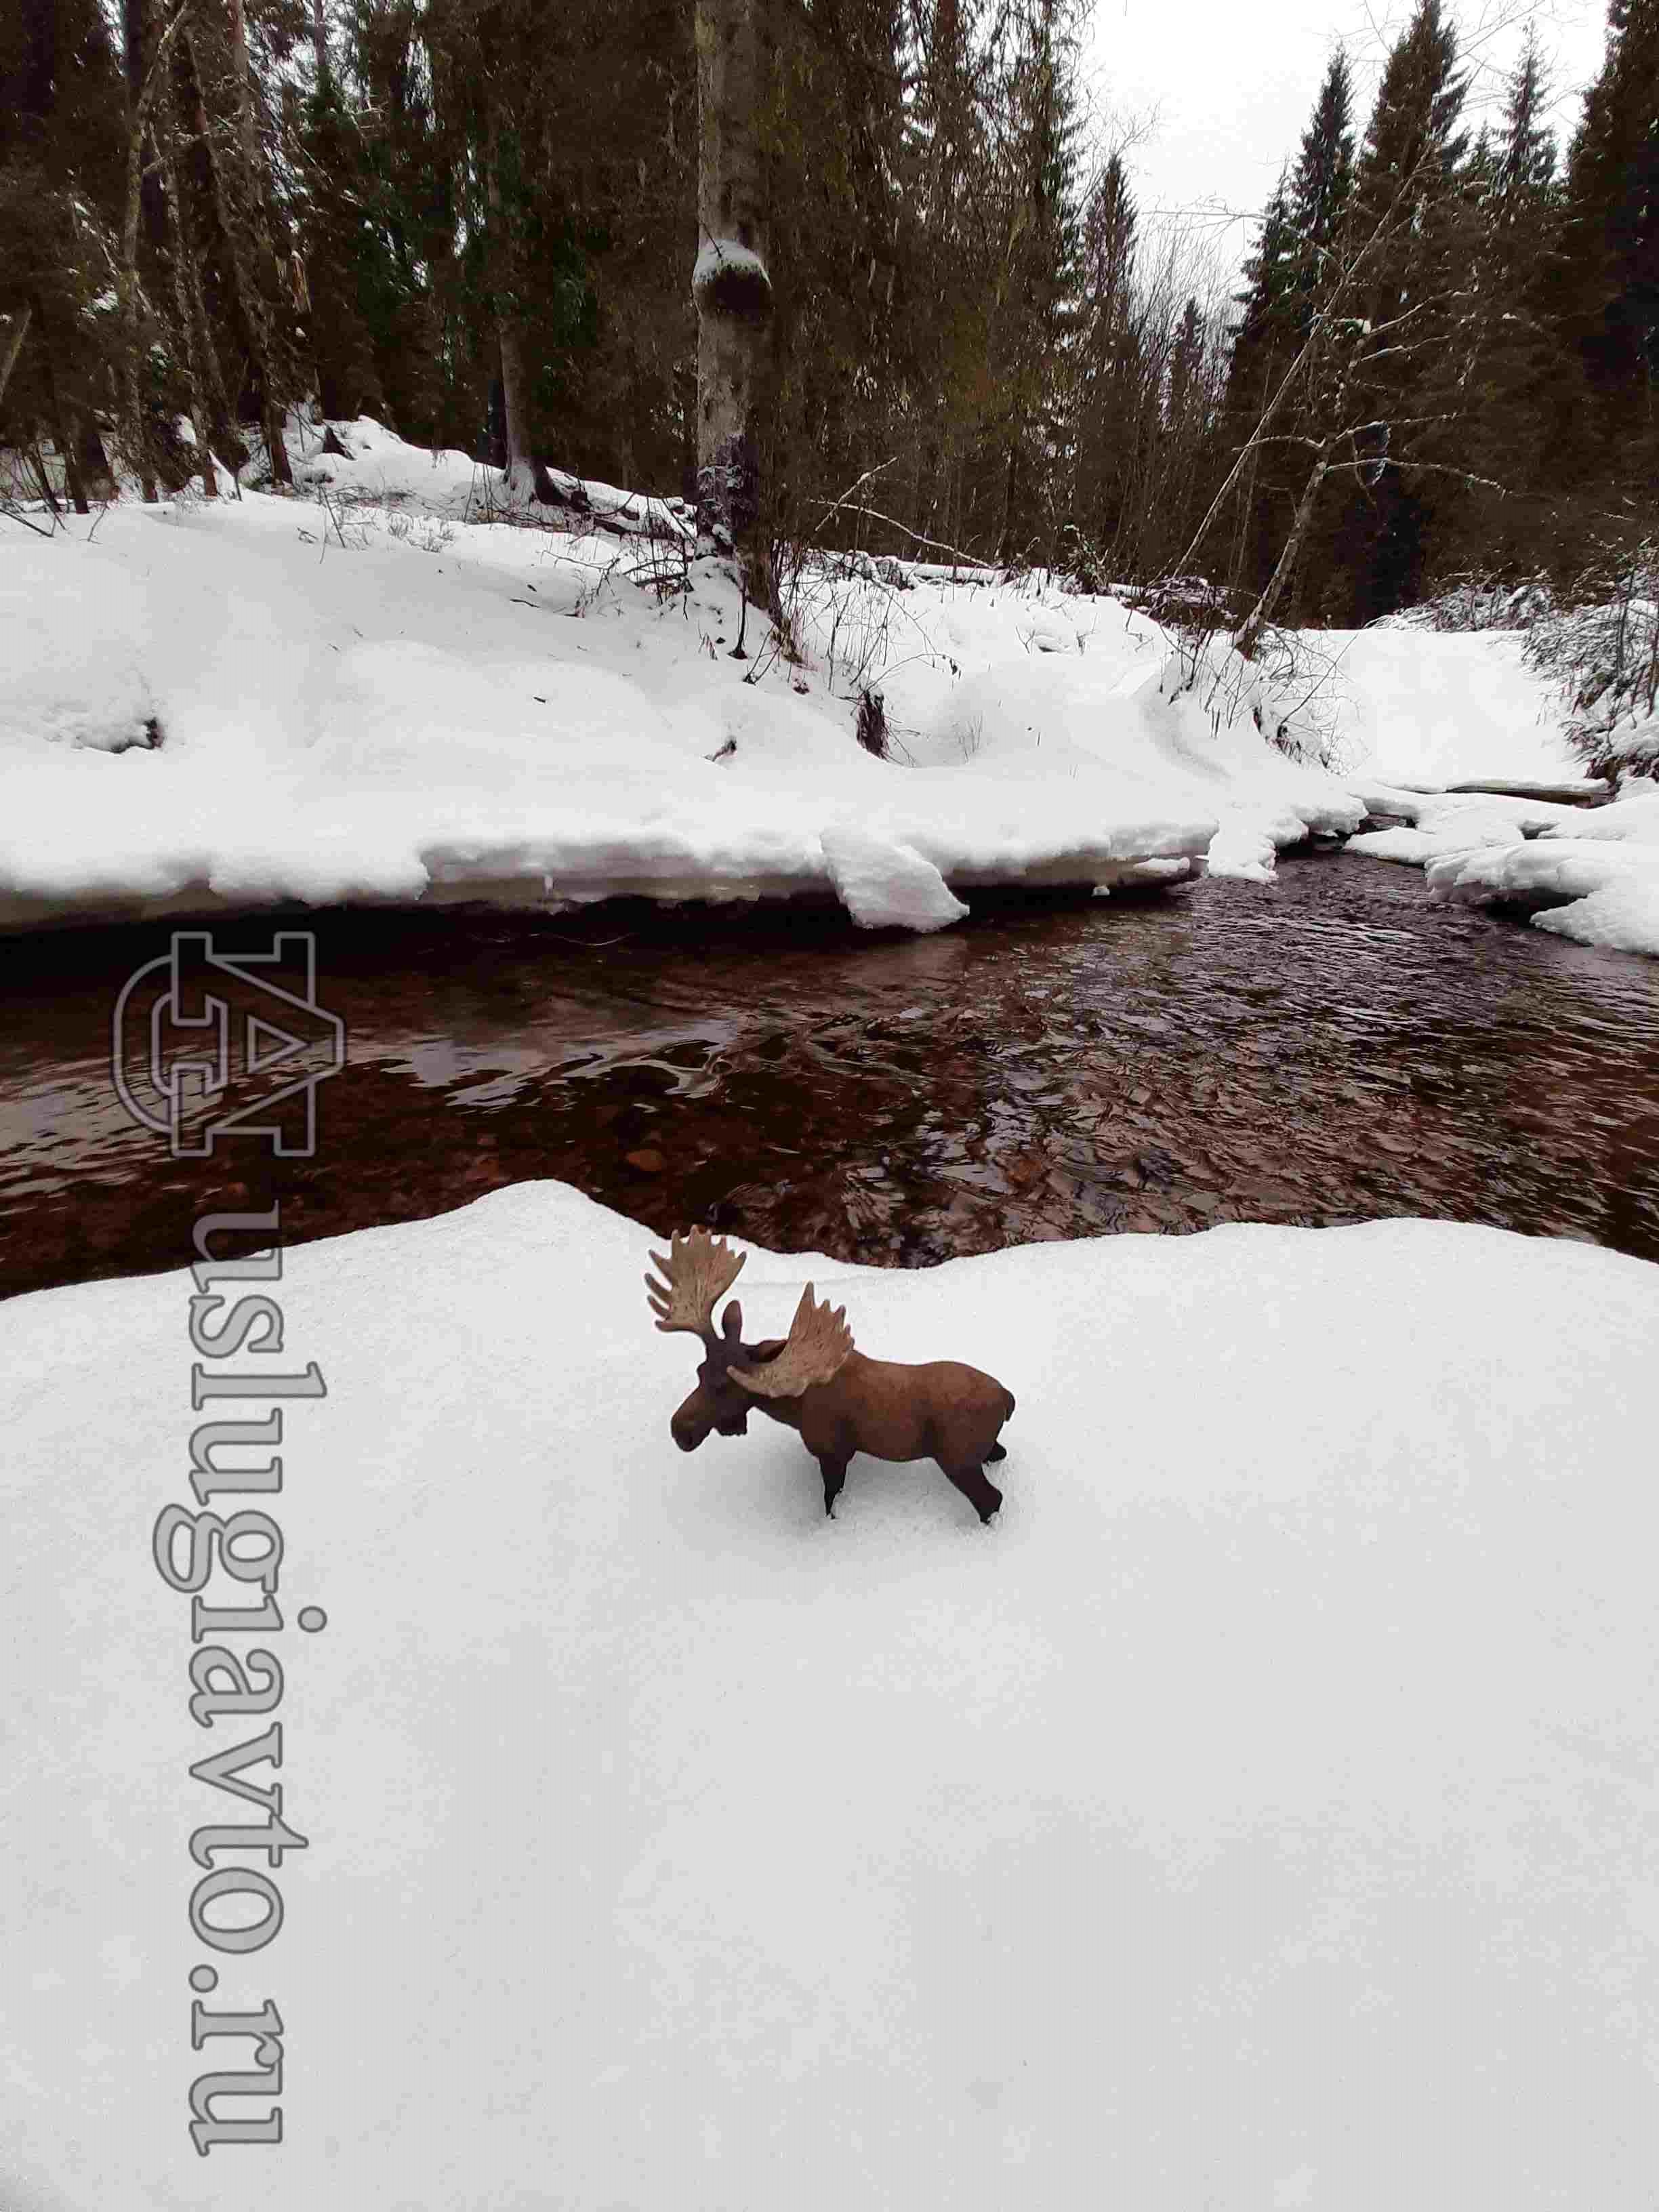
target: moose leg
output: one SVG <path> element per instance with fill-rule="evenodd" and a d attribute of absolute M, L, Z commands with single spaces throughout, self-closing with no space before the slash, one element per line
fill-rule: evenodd
<path fill-rule="evenodd" d="M 971 1462 L 965 1465 L 952 1465 L 940 1460 L 939 1463 L 951 1482 L 969 1498 L 978 1512 L 982 1523 L 988 1522 L 1003 1503 L 1003 1494 L 986 1478 L 981 1466 Z"/>
<path fill-rule="evenodd" d="M 818 1462 L 823 1482 L 824 1509 L 827 1516 L 834 1517 L 836 1502 L 843 1486 L 848 1460 L 820 1455 Z"/>

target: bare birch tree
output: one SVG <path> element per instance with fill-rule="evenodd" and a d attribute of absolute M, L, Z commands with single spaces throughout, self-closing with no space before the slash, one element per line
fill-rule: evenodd
<path fill-rule="evenodd" d="M 776 611 L 769 549 L 763 524 L 757 419 L 768 368 L 773 311 L 759 125 L 772 49 L 768 0 L 696 0 L 695 26 L 699 112 L 698 251 L 691 287 L 698 319 L 697 508 L 699 530 L 734 555 L 741 568 L 746 599 L 759 608 Z"/>

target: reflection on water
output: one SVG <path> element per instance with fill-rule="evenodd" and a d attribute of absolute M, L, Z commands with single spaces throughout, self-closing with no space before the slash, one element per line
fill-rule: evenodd
<path fill-rule="evenodd" d="M 159 931 L 38 939 L 6 945 L 7 1012 L 0 1051 L 0 1290 L 183 1264 L 199 1212 L 282 1200 L 284 1241 L 440 1212 L 502 1182 L 552 1175 L 659 1229 L 700 1220 L 775 1247 L 906 1266 L 1037 1238 L 1194 1229 L 1235 1218 L 1314 1224 L 1409 1212 L 1588 1239 L 1659 1260 L 1659 964 L 1575 946 L 1486 915 L 1429 906 L 1416 872 L 1316 856 L 1283 864 L 1278 888 L 1209 881 L 1155 900 L 1004 907 L 936 937 L 871 939 L 827 913 L 670 915 L 635 906 L 556 922 L 501 917 L 316 915 L 320 994 L 348 1028 L 349 1068 L 320 1093 L 318 1159 L 272 1162 L 256 1140 L 183 1164 L 126 1121 L 109 1087 L 106 1025 L 120 982 L 166 942 Z"/>

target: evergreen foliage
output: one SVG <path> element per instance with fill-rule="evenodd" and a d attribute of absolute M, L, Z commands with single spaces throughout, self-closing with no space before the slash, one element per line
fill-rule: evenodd
<path fill-rule="evenodd" d="M 1337 51 L 1252 241 L 1230 319 L 1138 209 L 1128 159 L 1090 137 L 1079 91 L 1082 0 L 757 0 L 772 58 L 757 131 L 766 167 L 774 307 L 759 442 L 769 528 L 846 547 L 1064 564 L 1094 582 L 1154 580 L 1183 557 L 1244 608 L 1269 591 L 1299 620 L 1354 623 L 1401 608 L 1464 571 L 1565 579 L 1650 537 L 1659 471 L 1659 0 L 1610 0 L 1606 57 L 1564 163 L 1557 162 L 1547 58 L 1528 35 L 1500 114 L 1471 142 L 1450 0 L 1421 0 L 1394 44 L 1362 132 L 1349 57 Z M 614 0 L 603 10 L 525 0 L 17 0 L 0 15 L 0 442 L 14 483 L 85 505 L 136 479 L 146 495 L 218 481 L 205 459 L 282 480 L 283 410 L 307 401 L 331 419 L 372 412 L 410 440 L 463 448 L 552 490 L 538 464 L 684 496 L 695 488 L 697 329 L 689 280 L 697 246 L 697 76 L 685 0 Z"/>
<path fill-rule="evenodd" d="M 1610 0 L 1608 42 L 1603 70 L 1588 94 L 1568 164 L 1563 237 L 1563 326 L 1580 361 L 1590 404 L 1587 462 L 1607 465 L 1622 447 L 1651 487 L 1656 449 L 1651 398 L 1659 364 L 1659 0 Z"/>

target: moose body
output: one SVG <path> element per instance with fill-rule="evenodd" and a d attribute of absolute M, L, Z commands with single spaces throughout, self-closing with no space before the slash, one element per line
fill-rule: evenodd
<path fill-rule="evenodd" d="M 652 1255 L 668 1279 L 668 1289 L 649 1283 L 660 1328 L 684 1328 L 701 1335 L 706 1347 L 696 1388 L 672 1415 L 670 1430 L 682 1450 L 694 1450 L 713 1430 L 726 1435 L 746 1434 L 748 1413 L 755 1408 L 797 1431 L 820 1466 L 826 1514 L 833 1515 L 850 1460 L 859 1452 L 893 1462 L 932 1458 L 987 1522 L 1002 1504 L 1002 1494 L 984 1474 L 985 1465 L 1006 1456 L 999 1433 L 1015 1409 L 1015 1398 L 995 1378 L 967 1364 L 949 1361 L 910 1364 L 870 1358 L 854 1350 L 843 1316 L 814 1303 L 812 1285 L 807 1286 L 789 1337 L 747 1346 L 741 1340 L 742 1314 L 736 1300 L 727 1304 L 718 1338 L 713 1329 L 713 1306 L 742 1266 L 742 1259 L 696 1231 L 686 1239 L 674 1238 L 672 1256 Z"/>

